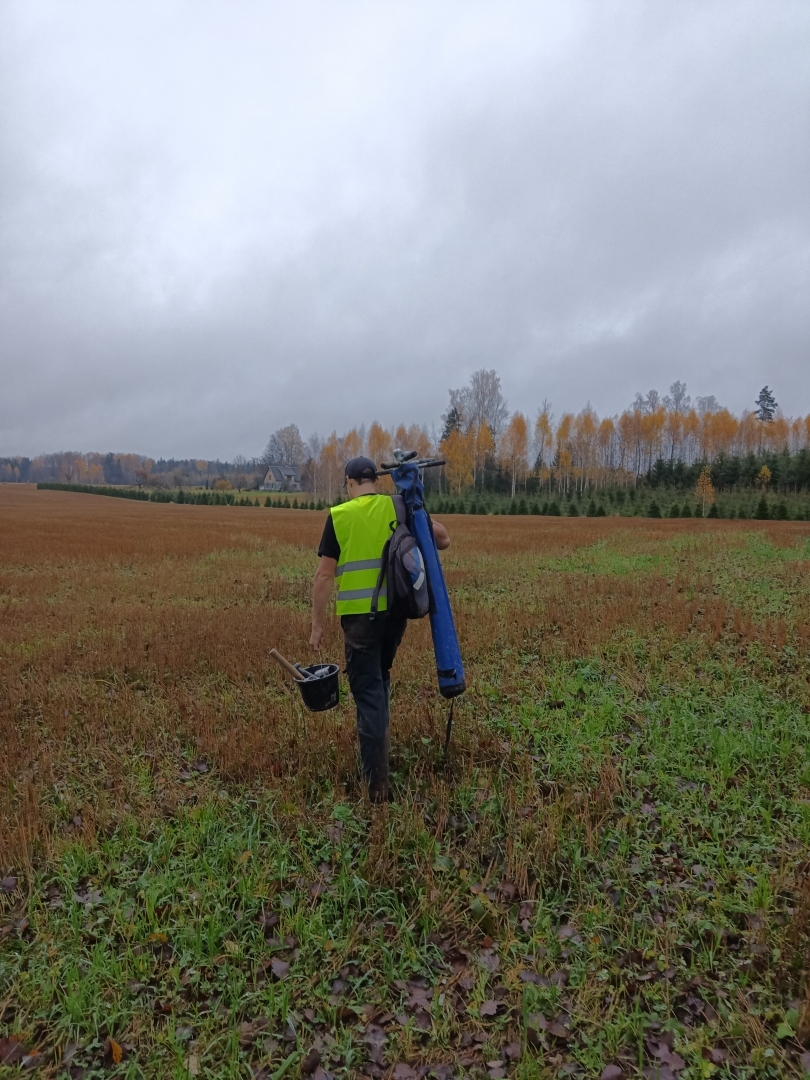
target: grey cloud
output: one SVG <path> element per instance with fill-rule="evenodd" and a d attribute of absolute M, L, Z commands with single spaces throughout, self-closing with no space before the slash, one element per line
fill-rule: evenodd
<path fill-rule="evenodd" d="M 343 429 L 355 423 L 437 420 L 449 388 L 480 366 L 497 367 L 510 405 L 532 412 L 548 396 L 559 411 L 591 402 L 602 413 L 621 409 L 637 391 L 678 379 L 740 410 L 766 381 L 797 411 L 810 411 L 810 220 L 807 184 L 810 14 L 804 4 L 724 3 L 665 5 L 627 2 L 548 5 L 390 5 L 303 6 L 297 18 L 258 4 L 243 7 L 234 31 L 226 5 L 76 5 L 82 17 L 62 42 L 58 6 L 6 6 L 14 51 L 6 44 L 2 126 L 2 245 L 0 453 L 93 448 L 204 456 L 259 452 L 272 428 L 293 420 L 303 431 Z"/>

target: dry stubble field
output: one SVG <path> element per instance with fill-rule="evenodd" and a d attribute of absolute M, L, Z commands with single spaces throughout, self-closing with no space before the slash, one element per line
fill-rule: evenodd
<path fill-rule="evenodd" d="M 295 660 L 306 657 L 310 585 L 322 513 L 139 503 L 8 485 L 0 488 L 0 1057 L 0 1076 L 37 1068 L 41 1075 L 161 1077 L 415 1076 L 782 1077 L 810 1070 L 808 992 L 810 735 L 810 527 L 805 523 L 447 517 L 454 545 L 444 558 L 471 689 L 459 702 L 449 762 L 441 756 L 446 706 L 437 695 L 427 625 L 412 624 L 395 666 L 393 731 L 396 803 L 373 816 L 358 787 L 351 700 L 329 714 L 309 714 L 265 654 L 273 644 Z M 339 627 L 331 623 L 325 653 L 339 658 Z"/>

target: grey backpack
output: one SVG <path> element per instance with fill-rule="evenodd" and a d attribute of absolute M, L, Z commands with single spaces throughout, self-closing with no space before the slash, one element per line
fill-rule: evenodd
<path fill-rule="evenodd" d="M 391 522 L 392 535 L 383 548 L 380 571 L 372 598 L 371 619 L 376 616 L 380 592 L 386 583 L 387 608 L 392 614 L 409 619 L 421 619 L 430 611 L 430 597 L 424 559 L 415 539 L 407 527 L 407 513 L 404 501 L 400 495 L 394 495 L 393 499 L 397 516 L 396 522 Z"/>

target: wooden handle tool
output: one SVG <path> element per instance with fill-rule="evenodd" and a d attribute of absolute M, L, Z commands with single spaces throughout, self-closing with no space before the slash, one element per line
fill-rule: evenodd
<path fill-rule="evenodd" d="M 282 656 L 275 648 L 269 650 L 269 655 L 282 667 L 286 669 L 293 677 L 297 681 L 306 681 L 306 677 L 291 663 Z"/>

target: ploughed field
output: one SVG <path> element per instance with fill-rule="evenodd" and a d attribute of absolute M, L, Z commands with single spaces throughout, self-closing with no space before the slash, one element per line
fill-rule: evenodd
<path fill-rule="evenodd" d="M 38 1067 L 42 1075 L 154 1077 L 415 1076 L 784 1077 L 810 1070 L 807 995 L 810 939 L 810 527 L 807 523 L 481 517 L 446 517 L 453 547 L 443 556 L 467 668 L 469 692 L 457 702 L 449 760 L 442 758 L 447 705 L 438 695 L 427 623 L 411 624 L 393 673 L 394 804 L 373 814 L 358 787 L 352 699 L 324 715 L 304 712 L 296 689 L 266 658 L 270 646 L 297 661 L 307 658 L 310 586 L 323 513 L 143 503 L 9 485 L 0 488 L 0 1059 L 0 1076 Z M 340 627 L 331 620 L 324 656 L 340 659 Z"/>

